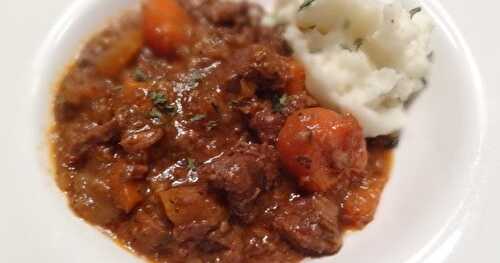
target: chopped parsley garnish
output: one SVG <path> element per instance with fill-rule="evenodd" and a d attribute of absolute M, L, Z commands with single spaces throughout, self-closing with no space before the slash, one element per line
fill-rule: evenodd
<path fill-rule="evenodd" d="M 206 117 L 206 115 L 202 114 L 196 114 L 198 115 L 194 115 L 190 120 L 193 122 L 204 120 Z"/>
<path fill-rule="evenodd" d="M 279 102 L 281 105 L 285 105 L 286 104 L 288 100 L 288 96 L 285 94 L 281 96 L 279 100 Z"/>
<path fill-rule="evenodd" d="M 410 15 L 410 18 L 413 18 L 414 15 L 422 11 L 422 8 L 421 7 L 418 7 L 414 8 L 409 11 Z"/>
<path fill-rule="evenodd" d="M 342 43 L 338 46 L 341 46 L 339 47 L 345 50 L 351 51 L 352 53 L 352 49 L 347 45 L 343 43 Z"/>
<path fill-rule="evenodd" d="M 316 0 L 306 0 L 300 5 L 302 6 L 300 6 L 298 11 L 300 12 L 301 11 L 307 7 L 308 7 Z"/>
<path fill-rule="evenodd" d="M 240 106 L 240 101 L 236 100 L 231 100 L 229 103 L 230 107 L 236 107 Z"/>
<path fill-rule="evenodd" d="M 142 82 L 147 80 L 147 76 L 145 72 L 142 69 L 138 68 L 136 69 L 135 69 L 133 73 L 133 77 L 135 81 Z"/>
<path fill-rule="evenodd" d="M 425 87 L 428 85 L 428 81 L 424 76 L 422 79 L 421 77 L 421 81 Z"/>
<path fill-rule="evenodd" d="M 353 44 L 356 51 L 360 49 L 360 48 L 363 44 L 363 42 L 364 42 L 362 38 L 359 38 L 355 40 Z"/>
<path fill-rule="evenodd" d="M 176 105 L 174 104 L 168 105 L 166 104 L 162 106 L 163 111 L 167 112 L 168 113 L 176 113 L 178 109 Z"/>
<path fill-rule="evenodd" d="M 220 109 L 219 109 L 218 105 L 212 102 L 211 105 L 213 109 L 216 113 L 220 113 Z"/>
<path fill-rule="evenodd" d="M 427 55 L 427 59 L 431 62 L 435 61 L 434 60 L 434 52 L 433 51 L 431 52 Z"/>
<path fill-rule="evenodd" d="M 196 169 L 196 163 L 194 159 L 190 158 L 188 158 L 187 161 L 187 166 L 188 170 L 193 171 L 197 170 Z"/>
<path fill-rule="evenodd" d="M 277 96 L 273 98 L 273 111 L 276 112 L 281 112 L 286 105 L 288 101 L 288 97 L 287 94 L 283 94 L 282 96 L 278 97 Z"/>
<path fill-rule="evenodd" d="M 350 28 L 351 24 L 350 20 L 348 19 L 346 19 L 343 24 L 343 28 L 344 30 L 348 30 Z"/>
<path fill-rule="evenodd" d="M 196 81 L 202 80 L 204 78 L 204 74 L 201 71 L 197 70 L 195 71 L 193 71 L 190 76 L 191 80 Z"/>
<path fill-rule="evenodd" d="M 156 108 L 153 108 L 150 112 L 149 114 L 152 119 L 157 119 L 157 120 L 161 118 L 162 117 L 162 113 Z"/>
<path fill-rule="evenodd" d="M 149 93 L 149 97 L 157 110 L 166 113 L 172 114 L 177 113 L 177 106 L 174 104 L 168 104 L 165 95 L 162 93 L 157 91 L 153 91 Z"/>
<path fill-rule="evenodd" d="M 198 70 L 194 70 L 196 71 L 192 71 L 187 77 L 187 82 L 186 84 L 192 89 L 196 88 L 201 80 L 205 77 L 203 73 L 204 72 L 202 72 Z"/>
<path fill-rule="evenodd" d="M 123 86 L 121 85 L 116 85 L 112 87 L 112 90 L 117 92 L 123 89 Z"/>
<path fill-rule="evenodd" d="M 207 131 L 211 131 L 212 130 L 218 126 L 218 122 L 216 121 L 209 121 L 207 125 Z"/>
<path fill-rule="evenodd" d="M 167 100 L 164 94 L 161 93 L 156 91 L 151 91 L 153 92 L 150 92 L 149 96 L 152 101 L 154 105 L 159 106 L 157 105 L 161 105 L 167 102 Z"/>
<path fill-rule="evenodd" d="M 300 27 L 301 30 L 305 31 L 309 30 L 313 30 L 318 26 L 315 25 L 311 25 L 311 26 L 303 28 L 304 27 Z"/>

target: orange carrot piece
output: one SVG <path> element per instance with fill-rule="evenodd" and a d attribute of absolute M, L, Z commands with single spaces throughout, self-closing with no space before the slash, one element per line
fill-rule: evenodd
<path fill-rule="evenodd" d="M 176 0 L 146 0 L 143 5 L 143 29 L 145 40 L 147 45 L 152 48 L 155 53 L 162 55 L 171 55 L 175 54 L 179 47 L 186 45 L 190 42 L 191 28 L 192 21 L 188 14 Z"/>
<path fill-rule="evenodd" d="M 367 150 L 362 130 L 357 121 L 351 115 L 342 115 L 330 110 L 322 108 L 311 108 L 296 112 L 287 119 L 285 124 L 280 132 L 277 145 L 282 162 L 287 170 L 296 177 L 300 185 L 312 192 L 324 192 L 334 187 L 342 176 L 364 171 L 367 163 Z"/>
<path fill-rule="evenodd" d="M 125 164 L 119 163 L 114 165 L 110 178 L 111 188 L 113 196 L 113 199 L 118 207 L 128 213 L 140 203 L 144 198 L 140 192 L 139 183 L 135 182 L 128 182 L 123 180 L 122 176 L 125 172 Z"/>

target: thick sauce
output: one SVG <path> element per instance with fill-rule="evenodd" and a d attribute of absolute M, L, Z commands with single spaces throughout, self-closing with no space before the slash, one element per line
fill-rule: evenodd
<path fill-rule="evenodd" d="M 296 262 L 307 256 L 319 256 L 337 253 L 341 246 L 343 233 L 349 229 L 360 229 L 372 220 L 390 170 L 392 159 L 390 139 L 382 138 L 367 140 L 368 161 L 362 165 L 364 170 L 338 177 L 333 186 L 319 191 L 300 180 L 283 163 L 283 153 L 277 149 L 278 138 L 288 118 L 296 112 L 318 106 L 315 100 L 307 94 L 299 64 L 291 58 L 291 52 L 280 36 L 279 29 L 259 27 L 259 8 L 253 5 L 191 0 L 182 2 L 162 1 L 147 1 L 142 19 L 130 15 L 100 33 L 87 44 L 78 60 L 65 77 L 56 95 L 54 141 L 58 185 L 67 195 L 71 207 L 78 216 L 113 233 L 119 243 L 156 262 Z M 165 2 L 170 10 L 177 10 L 176 21 L 187 27 L 163 27 L 164 32 L 177 31 L 170 35 L 175 47 L 156 42 L 147 27 L 162 18 L 147 13 L 164 8 Z M 307 165 L 312 161 L 305 158 L 298 160 Z M 364 140 L 359 146 L 366 151 Z"/>

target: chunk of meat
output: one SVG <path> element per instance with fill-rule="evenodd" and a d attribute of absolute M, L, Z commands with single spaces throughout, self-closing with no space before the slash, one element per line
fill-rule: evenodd
<path fill-rule="evenodd" d="M 125 172 L 123 176 L 124 181 L 125 180 L 137 180 L 144 179 L 147 175 L 149 168 L 147 165 L 135 164 L 127 164 L 125 168 Z"/>
<path fill-rule="evenodd" d="M 234 60 L 227 64 L 227 68 L 231 69 L 231 75 L 224 71 L 224 75 L 226 76 L 226 87 L 233 87 L 235 83 L 239 83 L 239 80 L 243 79 L 251 81 L 257 84 L 259 88 L 273 90 L 285 91 L 288 84 L 291 78 L 289 63 L 288 58 L 280 55 L 270 48 L 263 45 L 256 44 L 239 50 L 234 56 Z"/>
<path fill-rule="evenodd" d="M 82 172 L 72 182 L 71 189 L 70 189 L 72 197 L 69 202 L 71 206 L 77 214 L 86 220 L 94 224 L 103 225 L 109 224 L 123 215 L 123 211 L 116 207 L 113 201 L 108 180 L 97 174 L 89 172 Z"/>
<path fill-rule="evenodd" d="M 297 111 L 309 108 L 319 107 L 319 103 L 306 92 L 304 91 L 302 92 L 291 95 L 288 95 L 281 111 L 282 114 L 286 116 L 290 116 L 291 115 Z"/>
<path fill-rule="evenodd" d="M 174 230 L 174 234 L 179 240 L 184 241 L 191 239 L 198 239 L 216 227 L 227 217 L 227 213 L 223 207 L 217 203 L 215 197 L 210 194 L 204 186 L 187 186 L 172 189 L 158 193 L 161 199 L 167 216 L 175 226 Z"/>
<path fill-rule="evenodd" d="M 187 13 L 179 3 L 175 0 L 145 0 L 143 6 L 143 28 L 146 44 L 152 48 L 157 53 L 161 55 L 174 55 L 179 48 L 189 43 L 191 35 L 191 19 Z"/>
<path fill-rule="evenodd" d="M 362 129 L 356 119 L 349 115 L 341 115 L 333 111 L 321 108 L 312 108 L 298 111 L 289 117 L 280 133 L 278 141 L 278 148 L 281 159 L 287 170 L 293 174 L 304 188 L 313 192 L 322 192 L 332 189 L 340 179 L 362 173 L 366 167 L 368 155 Z"/>
<path fill-rule="evenodd" d="M 159 193 L 161 199 L 165 209 L 166 214 L 171 221 L 176 225 L 181 225 L 190 223 L 194 221 L 207 221 L 213 225 L 217 224 L 225 218 L 226 214 L 224 210 L 217 202 L 213 196 L 209 194 L 206 188 L 202 186 L 187 186 L 183 187 L 173 188 L 169 190 Z"/>
<path fill-rule="evenodd" d="M 110 184 L 113 195 L 113 198 L 117 206 L 118 207 L 127 213 L 128 213 L 138 205 L 144 198 L 141 192 L 139 182 L 126 181 L 125 177 L 130 171 L 128 172 L 129 166 L 123 162 L 116 162 L 111 169 L 110 180 Z"/>
<path fill-rule="evenodd" d="M 174 237 L 178 242 L 195 241 L 199 242 L 203 240 L 208 233 L 213 230 L 216 226 L 205 220 L 200 221 L 193 221 L 189 223 L 180 225 L 174 227 L 173 233 Z"/>
<path fill-rule="evenodd" d="M 220 223 L 219 227 L 208 234 L 204 238 L 198 245 L 198 249 L 204 253 L 211 255 L 214 260 L 205 260 L 211 262 L 231 263 L 232 262 L 247 262 L 242 253 L 244 248 L 243 231 L 242 227 L 231 223 L 228 221 Z"/>
<path fill-rule="evenodd" d="M 131 219 L 120 225 L 117 233 L 120 238 L 125 240 L 129 240 L 131 247 L 143 253 L 153 253 L 173 239 L 171 228 L 165 221 L 158 208 L 148 205 L 145 207 L 140 207 Z"/>
<path fill-rule="evenodd" d="M 215 24 L 219 26 L 235 27 L 238 26 L 252 23 L 251 18 L 252 18 L 249 14 L 250 8 L 253 6 L 246 3 L 239 3 L 220 1 L 214 1 L 214 2 L 209 9 L 204 9 L 205 14 L 210 21 Z"/>
<path fill-rule="evenodd" d="M 160 141 L 164 134 L 163 129 L 159 128 L 153 128 L 146 126 L 138 130 L 132 130 L 127 132 L 123 135 L 121 139 L 120 144 L 126 151 L 131 153 L 141 151 L 149 148 L 155 144 Z"/>
<path fill-rule="evenodd" d="M 314 107 L 318 105 L 316 101 L 306 93 L 302 92 L 294 95 L 283 95 L 282 98 L 278 98 L 274 105 L 269 101 L 252 99 L 247 101 L 237 108 L 249 119 L 249 126 L 256 134 L 260 142 L 275 145 L 279 134 L 285 122 L 287 116 L 305 108 Z"/>
<path fill-rule="evenodd" d="M 241 242 L 241 240 L 234 240 L 239 238 L 235 232 L 232 226 L 227 222 L 222 222 L 219 227 L 219 228 L 213 231 L 208 235 L 204 239 L 199 245 L 200 249 L 204 251 L 210 253 L 230 249 L 232 245 L 236 242 Z"/>
<path fill-rule="evenodd" d="M 218 158 L 199 169 L 199 175 L 209 181 L 212 188 L 222 190 L 227 194 L 226 199 L 232 209 L 232 213 L 245 222 L 251 222 L 254 216 L 250 213 L 256 199 L 260 193 L 270 189 L 278 173 L 278 154 L 274 147 L 267 145 L 240 144 Z"/>
<path fill-rule="evenodd" d="M 314 256 L 333 254 L 339 250 L 342 244 L 341 236 L 341 232 L 338 221 L 338 207 L 327 199 L 319 195 L 316 195 L 311 197 L 298 199 L 281 207 L 276 216 L 273 222 L 273 226 L 282 236 L 282 237 L 294 247 L 309 255 Z"/>
<path fill-rule="evenodd" d="M 256 112 L 251 118 L 249 124 L 251 128 L 255 130 L 261 142 L 266 143 L 274 144 L 277 139 L 281 129 L 285 121 L 284 115 L 274 112 L 270 106 L 268 106 Z"/>
<path fill-rule="evenodd" d="M 293 262 L 299 262 L 303 255 L 291 250 L 285 241 L 281 239 L 280 234 L 267 227 L 250 226 L 252 227 L 245 229 L 245 246 L 243 254 L 247 257 L 245 262 L 252 263 L 256 263 L 263 262 L 270 263 Z"/>
<path fill-rule="evenodd" d="M 119 129 L 117 121 L 114 119 L 104 124 L 93 126 L 85 131 L 82 131 L 83 135 L 78 135 L 78 138 L 75 138 L 72 144 L 70 145 L 66 155 L 65 156 L 65 161 L 70 165 L 74 165 L 79 162 L 84 155 L 94 146 L 100 143 L 104 143 L 112 139 L 117 133 Z"/>

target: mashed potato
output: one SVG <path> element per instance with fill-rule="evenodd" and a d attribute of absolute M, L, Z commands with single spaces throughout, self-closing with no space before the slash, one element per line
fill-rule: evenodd
<path fill-rule="evenodd" d="M 386 4 L 377 0 L 285 0 L 277 0 L 265 22 L 271 24 L 286 24 L 285 36 L 294 50 L 296 57 L 305 64 L 307 72 L 307 89 L 323 106 L 351 113 L 360 121 L 367 137 L 390 134 L 401 129 L 405 122 L 406 115 L 404 105 L 412 96 L 424 88 L 430 65 L 430 57 L 429 40 L 432 29 L 432 20 L 418 8 L 410 10 L 405 8 L 398 2 Z"/>

